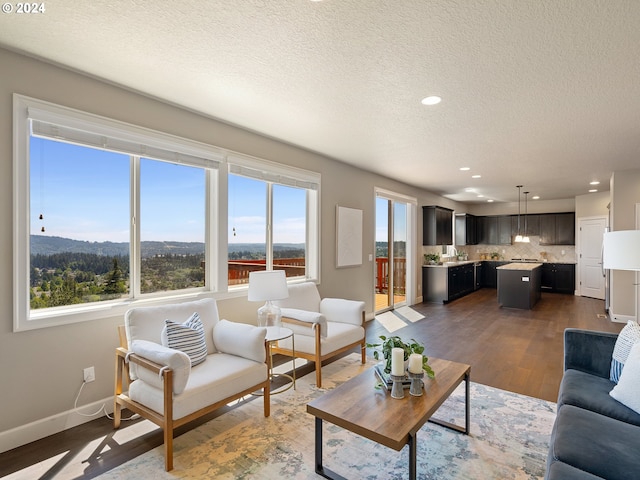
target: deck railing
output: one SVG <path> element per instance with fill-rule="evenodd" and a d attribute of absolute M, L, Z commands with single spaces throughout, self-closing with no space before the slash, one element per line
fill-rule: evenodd
<path fill-rule="evenodd" d="M 254 271 L 266 270 L 266 260 L 243 260 L 230 260 L 228 263 L 228 281 L 229 285 L 249 284 L 249 272 Z M 305 258 L 274 259 L 274 270 L 284 270 L 286 277 L 300 277 L 305 275 Z M 389 283 L 389 262 L 387 257 L 376 257 L 376 276 L 375 281 L 376 289 L 376 293 L 388 293 Z M 395 258 L 394 279 L 394 294 L 399 295 L 405 295 L 406 277 L 406 258 Z"/>
<path fill-rule="evenodd" d="M 389 259 L 386 257 L 376 257 L 376 293 L 388 293 L 389 285 Z M 395 295 L 405 295 L 406 277 L 406 258 L 395 258 L 394 275 L 393 281 Z"/>
<path fill-rule="evenodd" d="M 228 284 L 232 285 L 249 284 L 249 273 L 252 271 L 260 271 L 266 269 L 266 260 L 228 260 Z M 274 259 L 273 270 L 284 270 L 286 277 L 296 277 L 305 275 L 305 258 L 281 258 Z"/>

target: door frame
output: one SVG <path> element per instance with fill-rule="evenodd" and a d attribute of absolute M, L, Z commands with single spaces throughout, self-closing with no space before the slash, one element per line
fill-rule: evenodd
<path fill-rule="evenodd" d="M 582 257 L 583 259 L 582 252 L 586 249 L 584 243 L 582 233 L 582 223 L 584 222 L 596 220 L 604 220 L 605 229 L 609 227 L 609 219 L 607 215 L 597 215 L 599 216 L 578 217 L 577 253 L 578 253 L 576 277 L 576 294 L 582 297 L 582 275 L 584 267 Z M 606 289 L 606 279 L 604 273 L 601 279 L 603 291 Z M 603 236 L 605 231 L 603 230 Z"/>
<path fill-rule="evenodd" d="M 378 187 L 374 187 L 374 212 L 376 212 L 377 208 L 376 199 L 381 198 L 395 202 L 406 204 L 407 208 L 407 220 L 406 269 L 405 292 L 405 301 L 403 305 L 412 305 L 416 303 L 416 276 L 417 268 L 416 264 L 417 260 L 417 199 L 409 196 Z M 391 305 L 384 309 L 377 311 L 375 309 L 375 286 L 376 262 L 374 261 L 372 267 L 374 281 L 372 291 L 374 310 L 374 315 L 386 311 L 392 310 L 395 307 L 392 300 Z M 374 228 L 373 251 L 376 252 L 375 223 L 376 214 L 374 213 Z M 393 215 L 388 220 L 388 228 L 393 229 Z M 388 245 L 388 252 L 389 258 L 392 258 L 392 245 Z M 390 275 L 390 289 L 393 289 L 393 280 L 391 272 Z M 393 211 L 393 202 L 392 205 L 391 211 Z"/>

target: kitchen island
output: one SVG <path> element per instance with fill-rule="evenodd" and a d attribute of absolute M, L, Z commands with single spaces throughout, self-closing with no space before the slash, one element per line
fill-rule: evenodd
<path fill-rule="evenodd" d="M 517 308 L 524 309 L 532 309 L 540 298 L 541 294 L 541 272 L 542 263 L 526 263 L 511 263 L 497 267 L 497 284 L 498 302 L 501 307 Z"/>

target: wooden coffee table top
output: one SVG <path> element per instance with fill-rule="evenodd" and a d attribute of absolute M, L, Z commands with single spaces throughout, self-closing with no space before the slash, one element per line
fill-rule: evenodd
<path fill-rule="evenodd" d="M 389 390 L 374 388 L 378 380 L 373 367 L 312 401 L 307 406 L 307 412 L 315 416 L 381 444 L 399 451 L 408 443 L 409 434 L 415 434 L 430 418 L 433 414 L 463 380 L 470 370 L 468 365 L 430 357 L 429 362 L 435 373 L 435 380 L 424 376 L 425 389 L 422 396 L 412 396 L 405 388 L 405 397 L 401 399 L 391 398 Z"/>

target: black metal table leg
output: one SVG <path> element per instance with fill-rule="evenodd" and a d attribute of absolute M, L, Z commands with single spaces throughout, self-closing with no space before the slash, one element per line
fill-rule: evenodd
<path fill-rule="evenodd" d="M 330 470 L 326 468 L 322 465 L 322 419 L 316 416 L 315 421 L 315 472 L 319 475 L 330 480 L 346 480 L 346 478 L 341 476 Z"/>
<path fill-rule="evenodd" d="M 416 480 L 417 476 L 417 469 L 416 465 L 417 461 L 417 443 L 416 434 L 409 433 L 408 446 L 409 444 L 409 480 Z"/>

